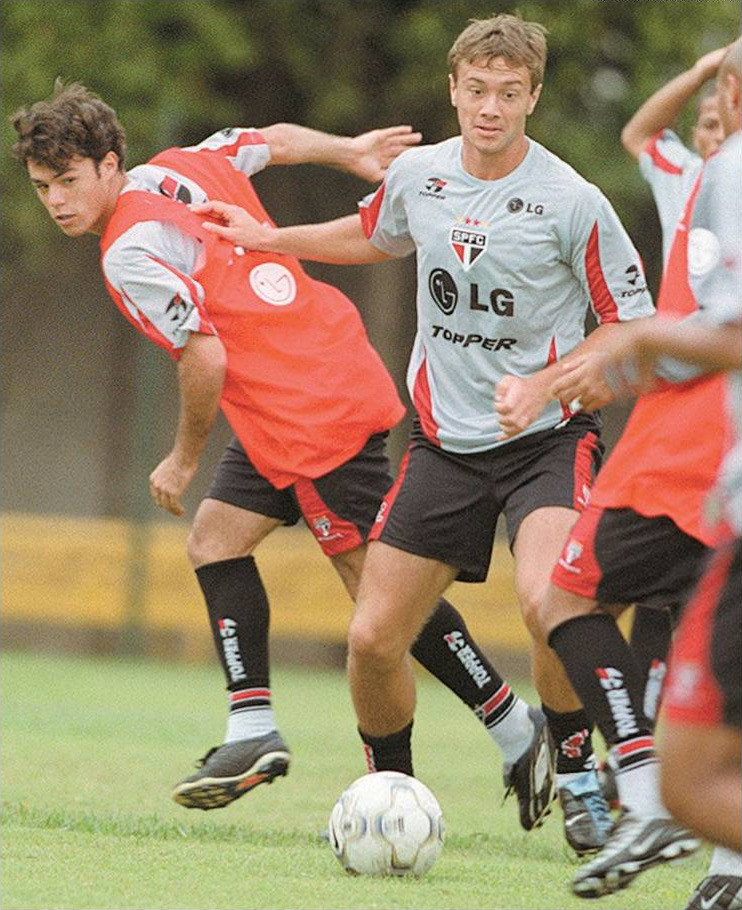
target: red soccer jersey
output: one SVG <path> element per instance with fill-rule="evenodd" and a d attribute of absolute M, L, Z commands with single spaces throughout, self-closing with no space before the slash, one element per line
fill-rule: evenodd
<path fill-rule="evenodd" d="M 728 440 L 724 419 L 725 407 L 725 381 L 721 374 L 680 384 L 662 383 L 658 389 L 638 399 L 622 436 L 599 474 L 592 491 L 592 502 L 603 508 L 630 508 L 646 517 L 669 516 L 683 531 L 710 546 L 717 542 L 717 535 L 704 521 L 704 502 L 715 481 Z M 693 207 L 700 185 L 700 176 L 689 198 L 674 237 L 657 304 L 657 312 L 683 318 L 697 309 L 697 303 L 689 285 L 687 255 L 689 229 Z"/>
<path fill-rule="evenodd" d="M 295 257 L 244 251 L 202 229 L 202 219 L 177 199 L 132 189 L 122 194 L 101 241 L 102 256 L 131 226 L 144 221 L 168 222 L 203 243 L 204 263 L 193 275 L 205 292 L 203 321 L 217 333 L 227 351 L 227 371 L 220 408 L 257 469 L 278 488 L 286 487 L 301 477 L 317 478 L 344 463 L 361 449 L 370 435 L 392 428 L 405 413 L 392 379 L 368 339 L 357 309 L 338 289 L 310 278 Z M 270 220 L 246 175 L 235 169 L 224 157 L 171 148 L 155 157 L 150 163 L 183 175 L 203 188 L 208 198 L 228 200 L 240 205 L 261 221 Z M 109 292 L 123 313 L 142 332 L 176 357 L 178 353 L 145 319 L 135 319 L 119 293 L 107 282 Z"/>

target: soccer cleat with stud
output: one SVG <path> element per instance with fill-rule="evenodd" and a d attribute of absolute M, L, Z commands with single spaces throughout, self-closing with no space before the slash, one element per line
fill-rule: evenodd
<path fill-rule="evenodd" d="M 646 869 L 658 864 L 678 860 L 692 853 L 699 848 L 700 842 L 693 834 L 668 817 L 639 817 L 625 810 L 619 818 L 604 848 L 594 859 L 582 866 L 572 881 L 572 890 L 579 897 L 594 898 L 617 891 L 628 886 L 636 876 Z"/>
<path fill-rule="evenodd" d="M 613 822 L 608 805 L 602 793 L 596 772 L 590 769 L 558 789 L 558 796 L 563 813 L 565 838 L 574 851 L 580 856 L 599 851 L 606 843 L 613 827 Z"/>
<path fill-rule="evenodd" d="M 224 807 L 259 785 L 272 782 L 275 777 L 287 775 L 290 761 L 290 753 L 280 735 L 275 730 L 265 736 L 228 743 L 213 748 L 199 761 L 199 770 L 176 785 L 171 797 L 182 806 L 206 810 Z"/>
<path fill-rule="evenodd" d="M 733 875 L 715 874 L 710 874 L 698 884 L 685 910 L 742 910 L 742 877 Z"/>
<path fill-rule="evenodd" d="M 533 707 L 528 707 L 528 713 L 534 727 L 533 737 L 527 750 L 514 763 L 506 763 L 503 768 L 503 775 L 505 790 L 504 800 L 512 793 L 516 794 L 518 801 L 521 826 L 526 830 L 530 830 L 541 825 L 545 816 L 550 812 L 549 806 L 554 797 L 555 769 L 555 753 L 543 712 Z"/>

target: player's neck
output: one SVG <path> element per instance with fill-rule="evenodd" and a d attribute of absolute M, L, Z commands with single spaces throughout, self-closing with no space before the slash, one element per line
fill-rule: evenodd
<path fill-rule="evenodd" d="M 89 232 L 99 236 L 103 234 L 112 216 L 117 204 L 121 192 L 128 181 L 128 177 L 124 172 L 117 175 L 111 184 L 110 190 L 100 216 L 91 228 Z"/>
<path fill-rule="evenodd" d="M 522 135 L 503 150 L 490 154 L 484 154 L 465 141 L 462 147 L 462 164 L 465 170 L 474 177 L 481 180 L 494 180 L 503 178 L 516 169 L 522 162 L 528 153 L 529 143 L 527 136 Z"/>

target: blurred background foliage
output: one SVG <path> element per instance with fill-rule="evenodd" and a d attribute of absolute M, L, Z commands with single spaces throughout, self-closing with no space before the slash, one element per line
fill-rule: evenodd
<path fill-rule="evenodd" d="M 448 101 L 446 56 L 452 41 L 470 18 L 517 10 L 548 27 L 550 51 L 543 94 L 528 131 L 607 193 L 645 259 L 652 287 L 656 291 L 660 265 L 659 227 L 649 191 L 618 141 L 622 126 L 649 95 L 707 51 L 732 41 L 739 31 L 740 4 L 726 0 L 546 0 L 448 2 L 373 0 L 112 0 L 5 0 L 0 4 L 2 96 L 2 255 L 4 398 L 4 495 L 4 507 L 106 514 L 122 512 L 132 421 L 137 420 L 138 339 L 107 301 L 97 267 L 97 239 L 90 237 L 72 243 L 61 235 L 36 203 L 23 171 L 8 152 L 14 138 L 9 119 L 14 109 L 49 95 L 56 77 L 84 82 L 117 109 L 128 134 L 130 166 L 170 144 L 190 144 L 227 125 L 261 126 L 284 119 L 347 135 L 393 123 L 412 123 L 432 144 L 456 132 L 455 115 Z M 359 305 L 373 338 L 400 385 L 413 330 L 414 269 L 408 261 L 355 269 L 310 266 L 313 274 L 342 286 Z M 319 220 L 344 214 L 371 188 L 346 175 L 306 166 L 268 170 L 256 178 L 255 185 L 278 223 Z M 153 459 L 165 453 L 175 424 L 171 371 L 149 373 L 147 395 L 157 397 L 158 427 L 150 434 Z M 690 104 L 678 127 L 686 137 L 695 111 Z"/>

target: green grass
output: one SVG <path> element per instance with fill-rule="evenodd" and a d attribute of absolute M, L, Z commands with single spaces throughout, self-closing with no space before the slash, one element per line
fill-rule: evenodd
<path fill-rule="evenodd" d="M 272 681 L 278 718 L 294 754 L 291 774 L 268 787 L 261 787 L 226 809 L 206 813 L 180 808 L 168 798 L 172 784 L 191 770 L 193 760 L 222 738 L 226 700 L 217 668 L 116 660 L 94 660 L 6 653 L 2 657 L 2 908 L 396 908 L 632 908 L 681 908 L 708 865 L 708 849 L 679 865 L 649 871 L 628 890 L 590 905 L 570 895 L 568 883 L 577 866 L 563 843 L 558 809 L 541 829 L 526 835 L 517 824 L 515 803 L 502 804 L 501 762 L 483 729 L 450 694 L 426 676 L 420 679 L 420 701 L 414 736 L 416 774 L 433 789 L 442 806 L 448 831 L 445 848 L 436 866 L 421 880 L 353 878 L 345 874 L 320 836 L 338 793 L 365 770 L 343 674 L 329 671 L 277 668 Z"/>

